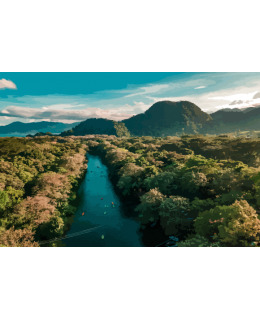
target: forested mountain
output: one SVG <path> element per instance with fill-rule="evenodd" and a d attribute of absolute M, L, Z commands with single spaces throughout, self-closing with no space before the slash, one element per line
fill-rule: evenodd
<path fill-rule="evenodd" d="M 84 121 L 80 123 L 72 129 L 61 133 L 60 135 L 63 136 L 70 136 L 68 135 L 80 136 L 88 134 L 105 134 L 119 136 L 117 137 L 124 136 L 130 136 L 130 135 L 127 129 L 124 124 L 116 121 L 105 119 L 100 118 L 102 119 L 91 118 Z"/>
<path fill-rule="evenodd" d="M 143 136 L 150 135 L 154 136 L 171 135 L 179 135 L 184 132 L 187 133 L 197 133 L 201 131 L 206 122 L 212 122 L 212 119 L 210 115 L 204 112 L 196 105 L 188 101 L 181 101 L 177 102 L 167 101 L 160 101 L 151 106 L 145 113 L 137 115 L 122 121 L 126 126 L 132 135 Z"/>
<path fill-rule="evenodd" d="M 209 133 L 221 133 L 230 131 L 245 130 L 259 130 L 260 126 L 260 106 L 252 107 L 240 109 L 236 108 L 232 109 L 227 108 L 223 109 L 211 114 L 213 121 L 212 123 L 208 123 L 205 127 L 205 131 Z"/>
<path fill-rule="evenodd" d="M 65 130 L 68 130 L 74 127 L 81 122 L 71 123 L 73 124 L 71 124 L 56 122 L 41 121 L 41 122 L 26 123 L 20 122 L 14 122 L 9 124 L 5 126 L 0 126 L 0 134 L 24 133 L 34 132 L 35 133 L 40 131 L 43 132 L 59 133 Z"/>

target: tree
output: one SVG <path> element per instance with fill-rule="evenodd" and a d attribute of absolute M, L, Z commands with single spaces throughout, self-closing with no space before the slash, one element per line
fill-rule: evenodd
<path fill-rule="evenodd" d="M 186 198 L 178 196 L 170 196 L 170 197 L 164 200 L 160 205 L 159 209 L 160 223 L 164 230 L 166 235 L 170 235 L 175 234 L 180 230 L 186 230 L 190 226 L 190 222 L 183 213 L 186 212 L 189 207 L 189 200 Z"/>
<path fill-rule="evenodd" d="M 33 237 L 34 233 L 34 232 L 25 228 L 23 229 L 16 230 L 15 231 L 14 226 L 9 229 L 1 233 L 0 238 L 0 246 L 9 247 L 39 247 L 39 243 L 35 242 Z"/>
<path fill-rule="evenodd" d="M 154 188 L 142 196 L 140 197 L 141 203 L 136 207 L 135 211 L 137 211 L 141 214 L 139 216 L 141 223 L 145 224 L 156 221 L 159 219 L 159 214 L 158 210 L 162 202 L 165 200 L 166 196 L 159 192 L 157 188 Z"/>
<path fill-rule="evenodd" d="M 0 189 L 0 211 L 5 209 L 6 205 L 10 202 L 8 195 L 5 191 L 1 191 Z"/>
<path fill-rule="evenodd" d="M 18 205 L 14 206 L 14 215 L 15 221 L 17 225 L 25 226 L 31 230 L 36 227 L 40 224 L 44 222 L 48 222 L 53 214 L 55 210 L 55 206 L 51 204 L 51 199 L 44 196 L 37 195 L 34 197 L 27 197 L 23 202 Z"/>
<path fill-rule="evenodd" d="M 260 222 L 255 210 L 244 200 L 236 200 L 235 203 L 229 206 L 217 206 L 209 210 L 202 212 L 200 212 L 194 224 L 196 233 L 207 238 L 214 235 L 222 242 L 232 246 L 249 246 L 254 241 L 259 241 L 260 226 Z"/>
<path fill-rule="evenodd" d="M 229 215 L 225 222 L 218 227 L 219 231 L 219 236 L 222 242 L 227 243 L 233 246 L 250 246 L 253 241 L 259 241 L 260 229 L 260 222 L 257 215 L 255 210 L 249 205 L 247 201 L 243 200 L 237 201 L 231 206 L 233 210 L 230 211 Z"/>
<path fill-rule="evenodd" d="M 176 174 L 173 172 L 159 172 L 158 174 L 152 177 L 148 177 L 144 180 L 143 184 L 147 190 L 156 188 L 157 187 L 163 194 L 168 195 L 172 194 L 172 190 L 178 189 L 177 188 Z"/>
<path fill-rule="evenodd" d="M 39 177 L 36 185 L 33 189 L 33 193 L 36 195 L 47 197 L 54 200 L 52 203 L 54 204 L 64 201 L 68 198 L 68 194 L 71 186 L 68 177 L 64 175 L 58 173 L 52 172 L 47 172 L 49 173 L 44 173 Z"/>

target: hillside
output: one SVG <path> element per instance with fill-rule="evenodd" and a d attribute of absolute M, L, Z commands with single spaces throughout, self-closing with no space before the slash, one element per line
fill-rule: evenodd
<path fill-rule="evenodd" d="M 204 129 L 206 133 L 222 133 L 235 131 L 240 130 L 259 130 L 260 126 L 259 124 L 260 120 L 260 107 L 251 107 L 247 108 L 240 109 L 236 108 L 232 109 L 226 108 L 210 114 L 214 122 L 207 123 Z"/>
<path fill-rule="evenodd" d="M 60 135 L 63 136 L 67 136 L 72 135 L 77 136 L 81 136 L 89 134 L 101 134 L 114 135 L 119 137 L 122 136 L 128 136 L 130 135 L 127 129 L 124 124 L 116 122 L 116 121 L 104 119 L 102 118 L 99 119 L 93 118 L 84 121 L 80 123 L 72 129 L 61 133 Z"/>
<path fill-rule="evenodd" d="M 192 134 L 200 132 L 206 122 L 212 122 L 212 119 L 210 115 L 204 112 L 196 105 L 188 101 L 180 101 L 176 102 L 168 101 L 160 101 L 151 106 L 145 113 L 137 115 L 122 121 L 133 135 L 141 136 L 150 135 L 154 136 L 171 135 L 179 135 L 184 132 Z"/>
<path fill-rule="evenodd" d="M 76 127 L 74 126 L 80 123 L 78 122 L 70 124 L 57 122 L 40 121 L 42 122 L 25 123 L 21 122 L 14 122 L 5 126 L 0 126 L 0 134 L 24 133 L 35 133 L 40 131 L 43 132 L 59 133 L 65 130 L 68 130 L 74 127 Z"/>

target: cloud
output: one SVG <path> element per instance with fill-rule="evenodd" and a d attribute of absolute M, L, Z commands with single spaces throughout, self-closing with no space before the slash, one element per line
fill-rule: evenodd
<path fill-rule="evenodd" d="M 230 104 L 220 105 L 222 106 L 217 106 L 214 108 L 221 110 L 219 109 L 223 109 L 227 108 L 231 109 L 235 108 L 240 109 L 252 107 L 258 107 L 260 106 L 260 99 L 258 99 L 259 101 L 258 103 L 253 103 L 249 104 L 243 103 L 242 104 L 238 106 L 236 105 L 230 106 Z"/>
<path fill-rule="evenodd" d="M 236 100 L 232 101 L 229 105 L 234 105 L 241 104 L 245 101 L 241 100 Z"/>
<path fill-rule="evenodd" d="M 3 110 L 2 113 L 8 114 L 10 113 L 6 110 Z"/>
<path fill-rule="evenodd" d="M 257 92 L 245 93 L 241 93 L 228 96 L 222 96 L 212 97 L 208 99 L 217 100 L 222 100 L 231 101 L 231 102 L 235 100 L 242 100 L 244 103 L 247 100 L 252 100 L 255 95 L 258 92 L 256 91 Z"/>
<path fill-rule="evenodd" d="M 17 117 L 27 119 L 33 119 L 37 120 L 40 119 L 43 121 L 55 121 L 59 120 L 64 121 L 64 120 L 75 121 L 83 121 L 90 118 L 105 118 L 110 120 L 114 120 L 118 121 L 126 119 L 132 116 L 133 113 L 124 112 L 118 108 L 109 109 L 105 110 L 98 108 L 89 108 L 82 110 L 65 110 L 47 109 L 49 110 L 24 107 L 11 106 L 7 108 L 8 110 L 0 111 L 0 116 L 4 116 L 5 119 L 9 119 L 11 117 Z M 6 111 L 8 112 L 8 117 L 5 117 Z"/>
<path fill-rule="evenodd" d="M 11 81 L 10 80 L 2 79 L 0 81 L 0 89 L 17 89 L 16 85 Z"/>
<path fill-rule="evenodd" d="M 125 96 L 124 98 L 130 97 L 138 95 L 142 95 L 146 94 L 150 93 L 148 94 L 159 92 L 161 90 L 169 87 L 169 84 L 164 84 L 162 85 L 156 85 L 145 87 L 141 87 L 137 89 L 140 90 L 145 90 L 142 92 L 135 93 Z"/>
<path fill-rule="evenodd" d="M 260 98 L 260 92 L 257 92 L 253 97 L 253 99 L 257 99 Z"/>
<path fill-rule="evenodd" d="M 195 89 L 199 89 L 206 88 L 206 86 L 201 86 L 194 88 Z"/>

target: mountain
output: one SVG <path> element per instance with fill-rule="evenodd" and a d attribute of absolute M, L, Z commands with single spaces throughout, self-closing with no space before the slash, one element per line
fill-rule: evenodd
<path fill-rule="evenodd" d="M 0 126 L 0 134 L 24 133 L 36 133 L 40 131 L 43 132 L 59 133 L 65 130 L 68 130 L 72 128 L 76 125 L 80 123 L 81 122 L 78 122 L 71 124 L 56 122 L 51 122 L 44 121 L 40 122 L 27 123 L 19 122 L 14 122 L 5 126 Z"/>
<path fill-rule="evenodd" d="M 154 104 L 147 110 L 143 114 L 139 114 L 128 119 L 121 121 L 125 125 L 132 135 L 143 136 L 149 135 L 153 136 L 172 135 L 179 135 L 184 132 L 187 133 L 199 133 L 203 127 L 208 122 L 213 122 L 213 121 L 210 115 L 204 112 L 196 105 L 188 101 L 180 101 L 176 102 L 168 101 L 161 101 Z"/>
<path fill-rule="evenodd" d="M 119 137 L 132 135 L 133 136 L 168 136 L 186 134 L 218 134 L 236 131 L 260 130 L 260 106 L 252 107 L 241 109 L 236 108 L 232 109 L 226 108 L 210 114 L 202 111 L 198 106 L 191 102 L 187 101 L 180 101 L 176 102 L 168 101 L 161 101 L 154 104 L 147 110 L 143 113 L 119 122 L 101 118 L 91 118 L 77 124 L 72 124 L 69 129 L 60 133 L 60 136 L 64 136 L 73 135 L 78 136 L 92 134 L 101 134 L 114 135 Z M 49 127 L 45 130 L 51 132 Z M 27 126 L 32 124 L 24 124 Z M 44 132 L 43 130 L 37 130 Z"/>
<path fill-rule="evenodd" d="M 95 118 L 90 118 L 80 123 L 72 129 L 61 133 L 60 136 L 64 136 L 73 135 L 78 136 L 90 134 L 105 134 L 119 136 L 117 137 L 124 136 L 130 136 L 130 135 L 127 129 L 123 123 L 120 123 L 116 121 L 100 118 L 99 119 Z"/>
<path fill-rule="evenodd" d="M 239 130 L 243 131 L 250 130 L 260 130 L 260 105 L 255 107 L 251 107 L 239 109 L 238 108 L 230 109 L 228 108 L 220 110 L 211 114 L 213 121 L 205 126 L 205 130 L 209 133 L 221 133 L 230 131 L 230 132 Z"/>

